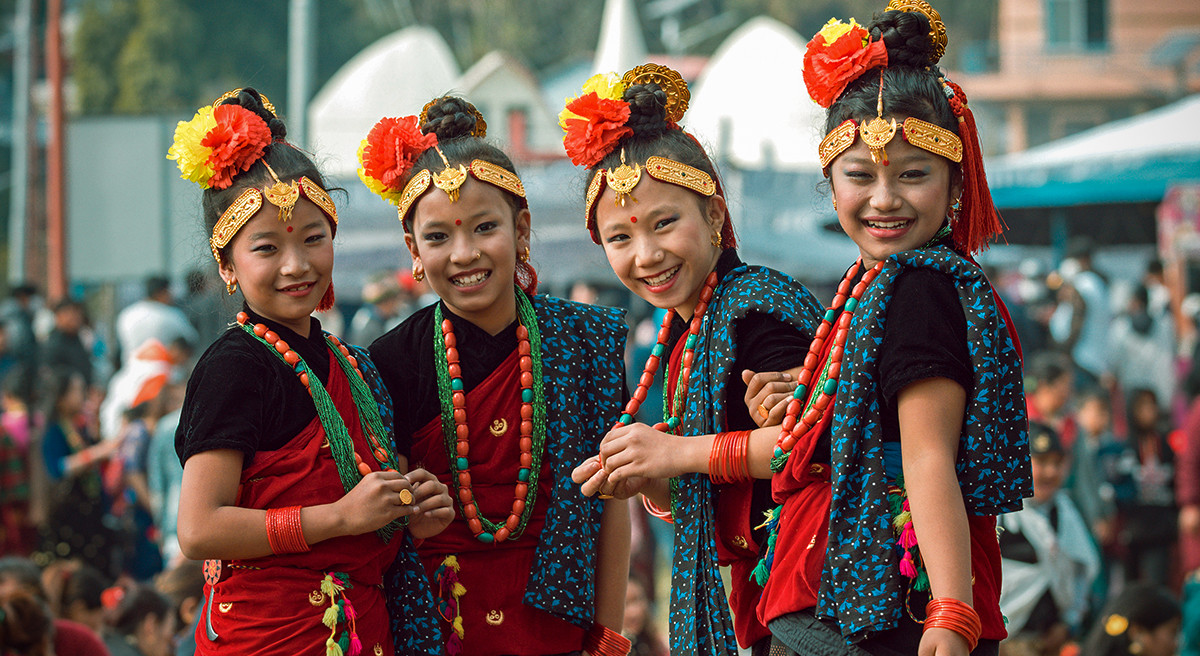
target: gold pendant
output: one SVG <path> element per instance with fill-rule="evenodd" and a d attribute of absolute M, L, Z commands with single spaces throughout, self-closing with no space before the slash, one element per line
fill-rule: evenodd
<path fill-rule="evenodd" d="M 279 208 L 279 220 L 285 222 L 291 219 L 293 209 L 299 197 L 300 191 L 298 182 L 285 183 L 277 180 L 274 184 L 264 189 L 263 194 L 268 201 Z"/>
<path fill-rule="evenodd" d="M 635 163 L 632 167 L 623 162 L 618 168 L 606 172 L 607 183 L 613 190 L 616 196 L 615 201 L 618 206 L 624 206 L 627 197 L 637 203 L 637 199 L 632 196 L 632 191 L 640 181 L 641 167 Z"/>
<path fill-rule="evenodd" d="M 433 176 L 433 182 L 435 186 L 445 192 L 452 203 L 457 201 L 459 196 L 459 189 L 466 180 L 467 176 L 466 168 L 461 164 L 457 168 L 449 167 L 449 166 Z"/>
<path fill-rule="evenodd" d="M 508 429 L 508 425 L 505 419 L 501 418 L 492 422 L 489 428 L 489 432 L 495 437 L 499 437 L 505 434 Z"/>
<path fill-rule="evenodd" d="M 881 117 L 877 116 L 863 126 L 860 126 L 859 131 L 862 139 L 870 149 L 873 162 L 887 166 L 888 160 L 885 148 L 895 135 L 897 128 L 896 118 L 892 118 L 890 123 Z"/>

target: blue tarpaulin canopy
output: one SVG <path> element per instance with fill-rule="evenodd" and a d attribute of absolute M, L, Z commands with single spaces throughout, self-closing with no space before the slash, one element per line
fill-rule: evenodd
<path fill-rule="evenodd" d="M 1126 119 L 1116 121 L 1021 152 L 994 158 L 987 163 L 988 182 L 998 209 L 1043 208 L 1106 204 L 1160 202 L 1171 182 L 1200 178 L 1200 93 L 1161 108 Z"/>

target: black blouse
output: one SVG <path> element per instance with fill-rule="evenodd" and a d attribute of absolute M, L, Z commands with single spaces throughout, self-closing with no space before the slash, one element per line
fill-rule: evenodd
<path fill-rule="evenodd" d="M 441 414 L 434 357 L 433 315 L 436 304 L 419 310 L 403 322 L 377 339 L 368 349 L 393 400 L 395 411 L 395 436 L 397 452 L 406 455 L 411 453 L 412 435 Z M 443 317 L 450 320 L 454 328 L 464 389 L 467 393 L 486 379 L 517 347 L 516 329 L 518 322 L 514 321 L 494 336 L 455 314 L 439 301 Z"/>
<path fill-rule="evenodd" d="M 220 449 L 234 449 L 243 452 L 246 463 L 258 451 L 276 450 L 284 446 L 307 426 L 317 415 L 314 403 L 294 371 L 265 345 L 238 326 L 225 331 L 201 356 L 189 380 L 176 435 L 176 451 L 182 463 L 198 452 Z M 329 353 L 319 321 L 312 317 L 308 339 L 292 330 L 243 308 L 252 323 L 263 323 L 297 352 L 321 382 L 327 385 L 330 370 Z"/>

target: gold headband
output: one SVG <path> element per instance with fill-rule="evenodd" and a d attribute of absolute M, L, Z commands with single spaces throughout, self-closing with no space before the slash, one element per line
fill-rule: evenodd
<path fill-rule="evenodd" d="M 658 156 L 650 156 L 642 168 L 635 163 L 632 168 L 624 162 L 624 154 L 622 151 L 622 164 L 613 171 L 602 169 L 597 171 L 590 183 L 586 194 L 585 227 L 592 229 L 592 218 L 596 203 L 603 190 L 605 183 L 614 190 L 618 205 L 624 205 L 624 196 L 631 195 L 638 182 L 643 171 L 657 180 L 686 188 L 703 196 L 710 197 L 716 193 L 716 185 L 712 177 L 700 169 L 669 159 Z"/>
<path fill-rule="evenodd" d="M 962 162 L 963 146 L 960 138 L 952 132 L 940 126 L 911 117 L 904 120 L 900 131 L 906 142 L 957 163 Z M 823 169 L 827 168 L 836 157 L 853 145 L 857 133 L 861 132 L 864 140 L 871 149 L 874 156 L 876 148 L 881 151 L 894 135 L 894 131 L 880 142 L 880 136 L 872 135 L 878 146 L 869 141 L 867 129 L 877 121 L 882 120 L 877 117 L 865 126 L 860 127 L 852 118 L 844 122 L 828 134 L 821 142 L 818 148 L 819 159 Z"/>
<path fill-rule="evenodd" d="M 294 206 L 302 194 L 319 208 L 328 218 L 336 229 L 338 221 L 336 208 L 327 192 L 306 176 L 290 183 L 283 183 L 270 171 L 276 182 L 262 190 L 252 187 L 244 190 L 224 212 L 214 226 L 210 242 L 212 253 L 219 266 L 223 263 L 219 250 L 228 245 L 234 236 L 262 207 L 264 197 L 272 204 L 279 208 L 279 219 L 286 222 L 290 220 Z"/>
<path fill-rule="evenodd" d="M 519 177 L 514 173 L 498 165 L 479 159 L 472 160 L 469 166 L 451 167 L 443 154 L 442 157 L 446 167 L 437 174 L 431 173 L 429 169 L 423 169 L 412 177 L 406 185 L 398 202 L 398 217 L 402 225 L 406 225 L 407 216 L 414 203 L 433 185 L 446 192 L 452 203 L 457 201 L 460 188 L 469 173 L 478 180 L 485 182 L 521 198 L 525 198 L 525 190 Z"/>

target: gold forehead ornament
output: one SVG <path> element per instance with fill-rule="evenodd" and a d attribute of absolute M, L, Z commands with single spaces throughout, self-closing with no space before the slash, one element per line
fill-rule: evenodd
<path fill-rule="evenodd" d="M 641 173 L 641 167 L 636 163 L 631 167 L 625 162 L 625 151 L 623 147 L 620 152 L 621 164 L 617 168 L 604 172 L 608 184 L 615 192 L 615 204 L 623 207 L 627 197 L 637 203 L 637 199 L 632 196 L 632 191 L 640 181 Z"/>
<path fill-rule="evenodd" d="M 477 179 L 499 188 L 521 198 L 526 198 L 526 193 L 522 182 L 516 174 L 496 164 L 480 159 L 475 159 L 467 166 L 459 165 L 457 168 L 450 166 L 443 153 L 438 149 L 446 168 L 436 174 L 431 173 L 429 169 L 423 169 L 414 175 L 406 185 L 397 204 L 399 220 L 404 224 L 408 214 L 414 204 L 432 185 L 446 192 L 452 203 L 457 201 L 460 187 L 464 184 L 468 173 Z"/>
<path fill-rule="evenodd" d="M 262 190 L 252 187 L 245 189 L 222 214 L 214 226 L 210 242 L 210 249 L 219 266 L 223 263 L 219 251 L 228 245 L 239 230 L 262 208 L 264 198 L 273 205 L 279 208 L 279 219 L 286 222 L 290 220 L 295 205 L 301 194 L 310 200 L 325 214 L 336 228 L 338 221 L 336 207 L 327 192 L 309 178 L 303 177 L 290 183 L 283 183 L 268 165 L 268 170 L 276 182 Z"/>
<path fill-rule="evenodd" d="M 612 172 L 603 169 L 596 172 L 589 185 L 586 196 L 585 225 L 591 230 L 591 219 L 597 201 L 606 183 L 613 188 L 618 199 L 617 204 L 622 206 L 622 195 L 628 195 L 632 198 L 631 192 L 639 181 L 642 172 L 649 174 L 654 179 L 686 188 L 703 196 L 710 197 L 716 193 L 716 185 L 712 177 L 700 169 L 666 158 L 658 156 L 650 156 L 642 168 L 635 163 L 632 168 L 624 162 L 624 154 L 622 150 L 622 164 L 615 170 L 619 173 L 624 167 L 633 173 L 614 176 Z M 630 179 L 628 175 L 632 175 L 632 184 L 628 184 L 627 189 L 623 192 L 618 184 L 625 185 Z"/>
<path fill-rule="evenodd" d="M 451 166 L 441 149 L 435 145 L 435 149 L 441 158 L 445 166 L 443 170 L 433 176 L 433 184 L 447 194 L 451 203 L 457 202 L 459 195 L 459 189 L 466 180 L 467 176 L 466 168 L 461 164 L 456 168 Z"/>

